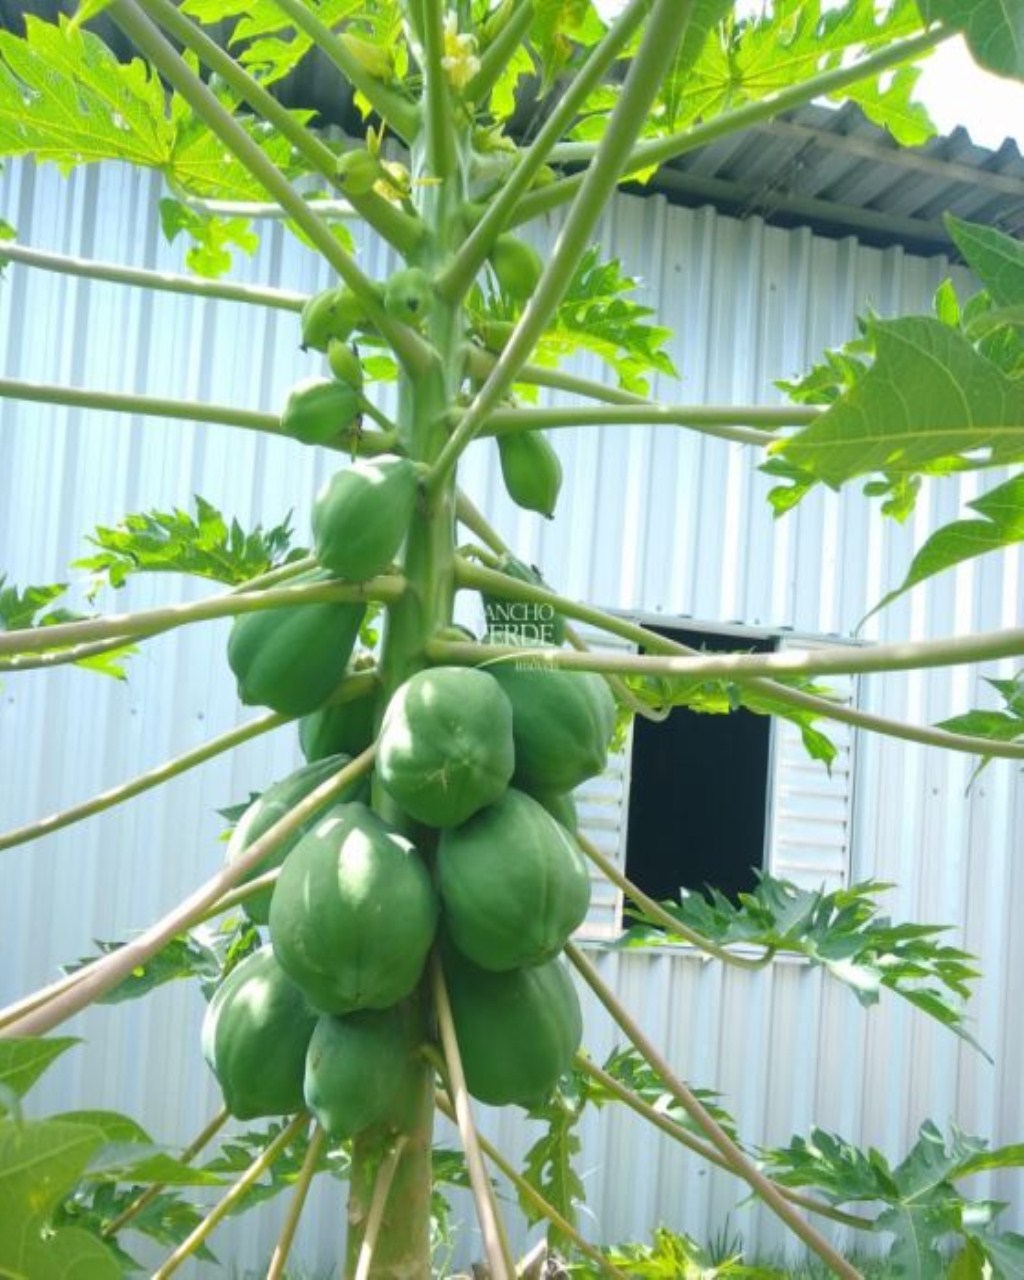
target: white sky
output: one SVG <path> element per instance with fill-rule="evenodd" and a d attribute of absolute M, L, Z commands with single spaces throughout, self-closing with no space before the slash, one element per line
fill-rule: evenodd
<path fill-rule="evenodd" d="M 922 73 L 915 96 L 925 104 L 940 133 L 950 133 L 958 124 L 966 128 L 976 143 L 995 149 L 1008 137 L 1015 139 L 1024 151 L 1024 83 L 1000 78 L 979 69 L 971 58 L 962 40 L 943 43 L 922 65 Z M 606 18 L 621 11 L 625 0 L 595 0 L 595 5 Z M 763 0 L 739 0 L 738 9 L 759 12 L 763 9 Z"/>

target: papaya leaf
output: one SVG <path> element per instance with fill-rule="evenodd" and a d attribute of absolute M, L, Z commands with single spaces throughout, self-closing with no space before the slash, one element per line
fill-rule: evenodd
<path fill-rule="evenodd" d="M 916 0 L 925 21 L 939 21 L 962 32 L 974 58 L 982 66 L 1001 75 L 1024 79 L 1024 8 L 1020 0 Z"/>
<path fill-rule="evenodd" d="M 760 1265 L 746 1264 L 739 1252 L 723 1259 L 714 1255 L 687 1235 L 673 1232 L 663 1226 L 654 1230 L 652 1244 L 625 1243 L 606 1251 L 609 1262 L 625 1275 L 650 1280 L 784 1280 L 790 1273 Z"/>
<path fill-rule="evenodd" d="M 585 1204 L 585 1189 L 574 1163 L 582 1148 L 578 1127 L 588 1095 L 590 1082 L 571 1073 L 561 1081 L 544 1105 L 530 1109 L 530 1117 L 546 1124 L 545 1130 L 526 1153 L 523 1174 L 528 1183 L 537 1191 L 573 1226 L 578 1222 L 578 1206 Z M 551 1224 L 546 1235 L 550 1252 L 566 1253 L 572 1246 L 568 1239 Z M 543 1219 L 535 1207 L 520 1194 L 520 1205 L 530 1225 Z"/>
<path fill-rule="evenodd" d="M 53 1216 L 53 1224 L 77 1226 L 97 1237 L 137 1199 L 141 1189 L 138 1183 L 129 1182 L 124 1184 L 103 1180 L 84 1180 L 79 1183 L 72 1196 L 64 1200 Z M 183 1242 L 194 1230 L 204 1216 L 204 1209 L 184 1197 L 179 1189 L 169 1188 L 160 1192 L 139 1212 L 133 1216 L 125 1231 L 145 1236 L 167 1252 Z M 106 1243 L 119 1257 L 124 1273 L 141 1272 L 145 1269 L 126 1253 L 120 1241 L 107 1239 Z M 216 1256 L 204 1245 L 198 1248 L 195 1255 L 198 1260 L 216 1263 Z"/>
<path fill-rule="evenodd" d="M 54 1061 L 80 1040 L 74 1037 L 37 1038 L 33 1037 L 0 1039 L 0 1085 L 14 1097 L 19 1099 L 27 1093 Z M 6 1108 L 0 1097 L 0 1113 Z"/>
<path fill-rule="evenodd" d="M 1024 1274 L 1024 1235 L 1007 1231 L 998 1235 L 983 1234 L 969 1237 L 972 1244 L 979 1245 L 988 1261 L 997 1269 L 997 1274 L 1008 1278 Z"/>
<path fill-rule="evenodd" d="M 22 630 L 82 620 L 89 616 L 63 607 L 47 608 L 67 591 L 67 584 L 50 584 L 42 586 L 30 586 L 21 591 L 15 586 L 5 586 L 6 578 L 0 574 L 0 630 Z M 138 651 L 136 646 L 129 644 L 75 661 L 74 665 L 122 680 L 126 678 L 124 660 Z M 60 653 L 63 646 L 57 646 L 45 652 Z"/>
<path fill-rule="evenodd" d="M 936 727 L 950 732 L 967 734 L 996 742 L 1011 742 L 1024 738 L 1024 672 L 1020 672 L 1012 679 L 1006 680 L 989 678 L 985 681 L 996 690 L 1004 700 L 1005 710 L 975 709 L 939 722 Z M 968 790 L 982 771 L 991 762 L 992 756 L 983 755 L 968 784 Z"/>
<path fill-rule="evenodd" d="M 1024 244 L 993 227 L 974 224 L 947 213 L 944 222 L 957 247 L 974 274 L 998 306 L 1007 307 L 1024 303 Z"/>
<path fill-rule="evenodd" d="M 196 517 L 177 509 L 168 512 L 154 511 L 126 515 L 114 528 L 100 526 L 86 540 L 100 549 L 96 554 L 74 561 L 72 567 L 87 570 L 94 576 L 89 595 L 94 596 L 103 584 L 119 589 L 131 575 L 143 572 L 165 572 L 182 573 L 230 585 L 240 585 L 252 578 L 306 554 L 302 549 L 291 549 L 290 515 L 284 522 L 265 531 L 260 525 L 247 534 L 235 519 L 228 525 L 218 509 L 196 494 Z"/>
<path fill-rule="evenodd" d="M 607 28 L 591 0 L 534 0 L 534 16 L 529 31 L 529 43 L 540 65 L 542 76 L 541 92 L 546 94 L 560 75 L 577 64 L 586 51 L 601 39 Z"/>
<path fill-rule="evenodd" d="M 203 1172 L 233 1183 L 283 1130 L 285 1123 L 275 1121 L 266 1128 L 247 1130 L 240 1134 L 232 1134 L 223 1141 L 216 1155 L 202 1166 Z M 285 1148 L 263 1179 L 251 1187 L 232 1209 L 234 1215 L 241 1214 L 291 1188 L 298 1177 L 309 1142 L 309 1133 L 299 1132 Z M 329 1173 L 338 1180 L 347 1180 L 350 1164 L 348 1144 L 325 1144 L 317 1164 L 318 1171 Z"/>
<path fill-rule="evenodd" d="M 1007 377 L 973 348 L 965 337 L 931 317 L 913 317 L 896 320 L 866 322 L 875 353 L 874 364 L 811 425 L 769 447 L 771 452 L 835 489 L 853 478 L 879 472 L 888 477 L 927 472 L 941 474 L 964 468 L 1011 463 L 1024 458 L 1024 386 Z"/>
<path fill-rule="evenodd" d="M 943 571 L 982 555 L 1024 541 L 1024 472 L 1020 472 L 1007 481 L 966 505 L 978 512 L 982 518 L 955 521 L 936 530 L 916 553 L 901 585 L 885 595 L 863 621 L 918 584 Z"/>
<path fill-rule="evenodd" d="M 60 1113 L 49 1118 L 66 1122 L 87 1125 L 101 1132 L 103 1143 L 90 1159 L 82 1175 L 84 1181 L 101 1180 L 132 1183 L 138 1185 L 158 1182 L 170 1185 L 200 1186 L 219 1185 L 222 1180 L 212 1174 L 182 1163 L 166 1148 L 156 1144 L 147 1132 L 132 1118 L 119 1112 L 104 1110 L 84 1110 Z"/>
<path fill-rule="evenodd" d="M 224 218 L 203 214 L 169 197 L 161 200 L 159 206 L 162 229 L 168 242 L 173 242 L 182 232 L 191 238 L 192 244 L 186 254 L 186 264 L 195 274 L 209 278 L 215 278 L 228 272 L 233 264 L 231 250 L 232 246 L 251 256 L 258 249 L 259 237 L 252 230 L 252 222 L 242 217 Z"/>
<path fill-rule="evenodd" d="M 664 1081 L 632 1045 L 613 1049 L 603 1065 L 604 1071 L 660 1112 L 682 1127 L 695 1133 L 703 1133 L 664 1085 Z M 705 1108 L 733 1141 L 739 1141 L 735 1119 L 721 1104 L 721 1095 L 713 1090 L 690 1085 L 691 1090 Z M 598 1107 L 617 1100 L 617 1096 L 600 1083 L 581 1073 L 580 1079 L 586 1083 L 586 1101 Z"/>
<path fill-rule="evenodd" d="M 802 889 L 786 881 L 763 874 L 752 894 L 740 894 L 736 904 L 713 888 L 702 894 L 681 890 L 679 902 L 664 903 L 665 909 L 696 933 L 720 945 L 746 944 L 802 956 L 827 970 L 831 976 L 849 987 L 862 1005 L 876 1004 L 882 990 L 887 988 L 979 1048 L 964 1026 L 963 1004 L 978 973 L 969 954 L 939 942 L 939 937 L 949 926 L 926 924 L 894 924 L 880 913 L 873 894 L 890 886 L 870 881 L 826 893 Z M 633 907 L 628 912 L 642 927 L 630 929 L 616 945 L 628 947 L 664 944 L 664 931 Z"/>

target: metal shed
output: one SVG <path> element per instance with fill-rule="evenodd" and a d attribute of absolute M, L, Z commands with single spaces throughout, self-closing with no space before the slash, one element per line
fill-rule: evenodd
<path fill-rule="evenodd" d="M 598 894 L 588 943 L 601 970 L 686 1080 L 720 1089 L 746 1137 L 768 1145 L 820 1125 L 899 1156 L 927 1117 L 1008 1142 L 1024 1133 L 1024 1035 L 1012 993 L 1024 958 L 1016 922 L 1024 912 L 1024 786 L 1020 770 L 997 761 L 968 789 L 972 761 L 888 740 L 844 739 L 842 764 L 831 781 L 780 733 L 774 743 L 768 866 L 808 880 L 893 880 L 892 915 L 949 923 L 983 967 L 971 1027 L 994 1061 L 889 998 L 869 1014 L 818 970 L 784 959 L 757 973 L 721 969 L 681 947 L 616 952 L 617 901 Z M 1024 211 L 1024 163 L 1014 147 L 986 154 L 958 135 L 904 156 L 846 110 L 823 116 L 813 107 L 763 136 L 693 157 L 655 193 L 620 195 L 600 228 L 602 248 L 643 279 L 643 297 L 674 328 L 681 400 L 772 402 L 772 379 L 792 375 L 850 335 L 858 312 L 924 312 L 943 277 L 969 282 L 946 258 L 937 215 L 944 206 L 1018 230 Z M 817 495 L 777 523 L 764 500 L 769 482 L 743 447 L 662 428 L 597 428 L 558 436 L 566 481 L 558 519 L 549 524 L 515 509 L 503 494 L 494 451 L 478 443 L 469 454 L 464 484 L 509 542 L 569 594 L 639 617 L 818 638 L 846 637 L 906 566 L 913 548 L 977 492 L 971 475 L 930 488 L 908 525 L 883 524 L 856 492 Z M 5 401 L 0 406 L 0 543 L 3 567 L 17 583 L 60 580 L 87 530 L 146 507 L 187 507 L 196 492 L 245 524 L 277 522 L 290 510 L 301 539 L 328 461 L 313 450 L 235 430 L 136 420 Z M 149 922 L 221 861 L 218 810 L 297 764 L 295 736 L 284 729 L 117 809 L 6 856 L 6 956 L 0 994 L 9 999 L 54 976 L 59 965 Z M 275 409 L 292 381 L 313 370 L 287 316 L 9 268 L 0 290 L 5 375 Z M 66 807 L 244 719 L 223 656 L 226 625 L 216 622 L 155 639 L 133 661 L 126 686 L 67 669 L 5 680 L 0 717 L 3 828 Z M 165 1141 L 185 1141 L 216 1105 L 216 1088 L 198 1053 L 199 991 L 165 987 L 144 1003 L 94 1009 L 70 1028 L 89 1042 L 53 1069 L 31 1106 L 111 1106 L 131 1112 Z M 587 1119 L 582 1162 L 595 1239 L 643 1238 L 660 1222 L 705 1238 L 728 1223 L 762 1253 L 783 1248 L 782 1233 L 763 1209 L 735 1207 L 743 1191 L 616 1113 Z M 52 171 L 13 163 L 0 179 L 0 210 L 27 244 L 87 257 L 178 270 L 178 255 L 159 236 L 156 179 L 112 165 L 77 173 L 66 184 Z M 1024 623 L 1022 557 L 1016 549 L 964 566 L 874 617 L 867 640 L 987 629 Z M 979 679 L 958 671 L 862 679 L 853 694 L 861 706 L 931 723 L 985 698 Z M 275 226 L 238 277 L 312 291 L 326 283 L 319 263 Z M 281 1207 L 222 1229 L 214 1245 L 243 1274 L 260 1274 L 278 1229 Z M 309 1267 L 328 1265 L 342 1228 L 336 1188 L 323 1187 L 303 1227 L 297 1256 Z M 629 776 L 628 749 L 587 810 L 605 848 L 620 856 Z M 132 582 L 117 603 L 128 609 L 202 591 L 150 578 Z M 1006 1225 L 1024 1226 L 1024 1182 L 1005 1173 L 985 1179 L 979 1193 L 1017 1204 Z M 484 1129 L 515 1156 L 528 1141 L 528 1124 L 515 1116 L 490 1114 Z M 601 1058 L 618 1039 L 589 1004 L 587 1045 Z M 383 277 L 387 254 L 371 241 L 359 244 L 364 267 Z M 541 249 L 557 232 L 554 219 L 532 228 Z M 460 1256 L 476 1253 L 469 1213 Z M 749 165 L 752 149 L 765 159 L 761 177 Z"/>

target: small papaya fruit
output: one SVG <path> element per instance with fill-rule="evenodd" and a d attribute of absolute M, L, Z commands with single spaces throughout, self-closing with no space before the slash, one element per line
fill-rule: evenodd
<path fill-rule="evenodd" d="M 277 963 L 268 945 L 244 958 L 220 984 L 207 1007 L 202 1029 L 202 1054 L 219 1082 L 228 1111 L 239 1120 L 290 1114 L 302 1109 L 306 1053 L 318 1016 Z"/>
<path fill-rule="evenodd" d="M 356 756 L 370 746 L 375 736 L 375 699 L 368 696 L 342 703 L 331 703 L 303 717 L 298 725 L 300 746 L 304 756 L 311 763 L 339 753 Z"/>
<path fill-rule="evenodd" d="M 314 503 L 312 523 L 317 561 L 338 576 L 354 581 L 364 581 L 385 569 L 393 560 L 404 540 L 415 508 L 418 490 L 418 471 L 412 461 L 391 454 L 358 461 L 334 474 L 320 491 Z"/>
<path fill-rule="evenodd" d="M 303 350 L 312 349 L 326 353 L 330 340 L 347 340 L 357 325 L 367 320 L 363 302 L 346 286 L 335 286 L 322 291 L 310 298 L 303 307 L 300 318 Z"/>
<path fill-rule="evenodd" d="M 278 962 L 318 1011 L 340 1015 L 367 1008 L 387 1008 L 408 996 L 418 984 L 435 931 L 439 906 L 428 869 L 414 846 L 359 801 L 332 808 L 297 844 L 284 864 L 274 889 L 269 916 L 269 935 Z"/>
<path fill-rule="evenodd" d="M 538 431 L 522 431 L 498 436 L 498 444 L 502 476 L 509 496 L 520 507 L 552 518 L 562 482 L 562 467 L 557 454 L 545 436 Z"/>
<path fill-rule="evenodd" d="M 554 792 L 538 791 L 533 793 L 536 800 L 567 830 L 575 836 L 578 831 L 578 816 L 576 802 L 572 792 Z"/>
<path fill-rule="evenodd" d="M 339 187 L 345 194 L 359 196 L 368 194 L 382 175 L 381 163 L 365 149 L 360 148 L 345 152 L 338 159 L 336 167 L 336 175 Z"/>
<path fill-rule="evenodd" d="M 436 828 L 458 825 L 501 796 L 511 779 L 514 766 L 511 707 L 498 684 L 488 673 L 468 668 L 436 667 L 417 672 L 395 692 L 385 711 L 378 742 L 377 775 L 382 786 L 412 818 Z"/>
<path fill-rule="evenodd" d="M 363 389 L 363 371 L 361 362 L 355 349 L 345 341 L 337 339 L 330 339 L 327 348 L 328 365 L 334 378 L 358 392 Z"/>
<path fill-rule="evenodd" d="M 391 316 L 413 326 L 419 326 L 427 317 L 433 305 L 433 291 L 430 278 L 426 271 L 419 267 L 410 267 L 398 270 L 386 281 L 384 292 L 384 307 Z"/>
<path fill-rule="evenodd" d="M 321 444 L 352 428 L 360 418 L 360 399 L 358 391 L 351 386 L 333 379 L 307 378 L 295 385 L 289 393 L 280 420 L 282 432 L 307 444 Z"/>
<path fill-rule="evenodd" d="M 525 299 L 531 296 L 536 288 L 543 270 L 543 262 L 538 252 L 529 244 L 510 234 L 502 234 L 497 237 L 488 258 L 501 289 L 513 299 Z"/>
<path fill-rule="evenodd" d="M 531 645 L 549 645 L 560 646 L 565 642 L 566 620 L 549 605 L 514 600 L 495 591 L 482 593 L 485 619 L 489 638 L 496 643 L 510 642 Z M 497 570 L 515 581 L 543 587 L 547 586 L 537 569 L 509 554 L 504 554 L 497 565 Z"/>

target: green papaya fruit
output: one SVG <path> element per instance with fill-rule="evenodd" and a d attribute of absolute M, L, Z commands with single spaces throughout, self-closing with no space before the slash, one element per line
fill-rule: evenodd
<path fill-rule="evenodd" d="M 468 1092 L 482 1102 L 497 1106 L 517 1104 L 527 1108 L 542 1103 L 563 1073 L 569 1069 L 582 1039 L 582 1013 L 572 980 L 563 961 L 558 959 L 536 966 L 497 973 L 480 968 L 449 946 L 443 950 L 443 966 Z"/>
<path fill-rule="evenodd" d="M 349 755 L 336 754 L 305 766 L 273 784 L 248 806 L 232 832 L 227 848 L 226 859 L 228 863 L 235 862 L 263 835 L 276 823 L 289 814 L 296 805 L 349 762 Z M 242 879 L 243 884 L 281 865 L 302 836 L 314 826 L 322 815 L 318 812 L 310 816 L 308 820 Z M 242 905 L 247 916 L 255 925 L 267 924 L 273 888 L 268 888 L 247 898 Z M 365 787 L 361 780 L 333 799 L 332 804 L 356 798 Z"/>
<path fill-rule="evenodd" d="M 228 1111 L 240 1120 L 298 1112 L 304 1105 L 303 1086 L 307 1048 L 318 1017 L 275 960 L 270 947 L 264 947 L 243 959 L 220 984 L 207 1007 L 202 1029 L 202 1051 L 221 1088 Z"/>
<path fill-rule="evenodd" d="M 377 776 L 382 786 L 412 818 L 434 827 L 455 826 L 500 797 L 510 781 L 514 765 L 512 708 L 498 684 L 487 673 L 469 668 L 437 667 L 417 672 L 397 690 L 386 708 L 378 741 Z"/>
<path fill-rule="evenodd" d="M 424 321 L 432 308 L 434 295 L 430 278 L 426 271 L 418 267 L 398 269 L 385 283 L 384 294 L 384 307 L 391 316 L 413 326 L 418 326 Z"/>
<path fill-rule="evenodd" d="M 351 1138 L 371 1127 L 404 1129 L 411 1123 L 416 1101 L 416 1078 L 419 1068 L 417 1052 L 423 1038 L 413 1014 L 404 1003 L 384 1010 L 365 1010 L 338 1017 L 324 1014 L 316 1025 L 306 1056 L 304 1092 L 306 1104 L 326 1133 L 336 1140 Z"/>
<path fill-rule="evenodd" d="M 387 1008 L 410 994 L 418 982 L 435 932 L 438 910 L 436 894 L 424 861 L 410 842 L 387 826 L 368 806 L 354 801 L 331 810 L 292 850 L 280 873 L 271 902 L 268 930 L 277 960 L 315 1008 L 325 1013 L 344 1014 L 367 1008 Z"/>
<path fill-rule="evenodd" d="M 328 364 L 334 378 L 358 392 L 363 389 L 363 374 L 362 365 L 356 350 L 343 340 L 331 339 L 328 344 L 327 353 Z"/>
<path fill-rule="evenodd" d="M 512 643 L 561 646 L 565 642 L 566 620 L 549 605 L 516 601 L 495 591 L 482 593 L 487 632 L 492 643 Z M 499 571 L 515 581 L 543 587 L 547 586 L 537 569 L 506 553 L 501 559 L 497 567 Z"/>
<path fill-rule="evenodd" d="M 543 963 L 554 958 L 586 916 L 590 899 L 590 883 L 586 863 L 568 833 L 537 800 L 512 788 L 459 826 L 443 831 L 437 849 L 438 883 L 448 934 L 460 953 L 484 969 L 502 971 Z"/>
<path fill-rule="evenodd" d="M 365 308 L 361 300 L 346 286 L 335 286 L 320 292 L 308 299 L 303 308 L 300 317 L 303 350 L 314 349 L 325 353 L 331 340 L 346 340 L 356 327 L 366 320 Z"/>
<path fill-rule="evenodd" d="M 418 494 L 418 471 L 411 460 L 391 455 L 358 461 L 335 473 L 320 491 L 314 503 L 312 520 L 316 557 L 320 564 L 339 576 L 354 581 L 365 581 L 387 568 L 401 547 L 411 522 Z"/>
<path fill-rule="evenodd" d="M 370 193 L 382 174 L 380 162 L 365 149 L 359 148 L 344 153 L 337 159 L 336 174 L 340 189 L 347 195 L 361 196 Z"/>
<path fill-rule="evenodd" d="M 365 605 L 356 602 L 300 603 L 237 616 L 232 626 L 227 647 L 228 662 L 238 681 L 239 697 L 244 704 L 266 706 L 286 716 L 300 716 L 310 713 L 325 703 L 344 676 L 365 612 Z M 319 573 L 295 580 L 330 580 L 329 574 Z"/>
<path fill-rule="evenodd" d="M 538 252 L 529 244 L 510 234 L 502 234 L 497 237 L 489 255 L 488 259 L 502 290 L 514 299 L 525 299 L 531 296 L 536 288 L 543 270 L 543 262 Z"/>
<path fill-rule="evenodd" d="M 562 482 L 562 467 L 557 454 L 547 439 L 538 431 L 523 431 L 497 436 L 502 476 L 509 496 L 519 507 L 541 513 L 550 519 L 553 515 Z"/>
<path fill-rule="evenodd" d="M 604 679 L 597 673 L 518 667 L 508 662 L 491 666 L 488 671 L 500 685 L 512 704 L 515 759 L 514 785 L 530 793 L 565 792 L 603 771 L 607 762 L 607 746 L 615 724 L 615 701 Z"/>
<path fill-rule="evenodd" d="M 578 832 L 578 816 L 576 803 L 572 792 L 549 792 L 539 791 L 533 793 L 535 799 L 568 831 L 575 836 Z"/>
<path fill-rule="evenodd" d="M 289 393 L 280 420 L 282 432 L 307 444 L 322 444 L 353 428 L 360 416 L 360 395 L 354 387 L 334 379 L 308 378 L 295 385 Z"/>
<path fill-rule="evenodd" d="M 302 718 L 298 725 L 300 746 L 307 761 L 312 762 L 340 753 L 355 757 L 371 745 L 375 737 L 375 699 L 367 696 L 352 701 L 328 704 Z"/>

